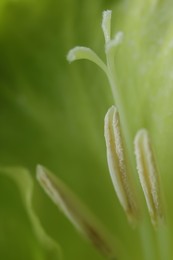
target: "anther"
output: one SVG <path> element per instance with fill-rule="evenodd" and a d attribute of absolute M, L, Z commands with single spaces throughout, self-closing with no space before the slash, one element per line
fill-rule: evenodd
<path fill-rule="evenodd" d="M 118 111 L 117 111 L 116 107 L 112 106 L 108 111 L 105 117 L 105 123 L 104 132 L 106 144 L 107 152 L 107 158 L 110 175 L 113 183 L 114 188 L 121 205 L 126 213 L 128 218 L 130 221 L 136 217 L 136 204 L 132 196 L 132 187 L 131 187 L 127 170 L 127 166 L 125 157 L 124 148 L 124 142 L 122 136 L 120 123 Z"/>
<path fill-rule="evenodd" d="M 151 219 L 152 223 L 155 225 L 161 220 L 163 220 L 163 213 L 160 188 L 159 176 L 155 158 L 151 144 L 151 141 L 148 134 L 147 130 L 143 129 L 140 129 L 136 135 L 134 143 L 135 147 L 135 153 L 137 166 L 137 170 L 139 175 L 140 182 L 143 190 L 147 205 Z"/>
<path fill-rule="evenodd" d="M 37 179 L 40 184 L 44 190 L 51 199 L 60 209 L 69 220 L 79 232 L 95 246 L 107 259 L 116 259 L 117 253 L 114 243 L 111 236 L 107 235 L 107 233 L 99 222 L 95 217 L 77 197 L 63 182 L 59 180 L 57 176 L 56 177 L 48 170 L 44 167 L 38 164 L 37 169 Z"/>

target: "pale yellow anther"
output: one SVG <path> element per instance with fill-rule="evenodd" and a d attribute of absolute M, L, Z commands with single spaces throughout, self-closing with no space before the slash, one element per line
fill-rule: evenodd
<path fill-rule="evenodd" d="M 147 205 L 151 219 L 152 223 L 155 225 L 161 220 L 163 220 L 163 213 L 160 188 L 159 177 L 155 159 L 148 132 L 144 129 L 138 131 L 136 135 L 134 143 L 135 147 L 135 153 L 137 166 L 137 170 L 139 175 L 140 182 L 143 190 Z"/>
<path fill-rule="evenodd" d="M 56 176 L 54 175 L 48 170 L 44 167 L 38 164 L 37 169 L 37 179 L 41 186 L 50 198 L 59 208 L 74 226 L 84 237 L 88 240 L 108 259 L 114 260 L 116 259 L 117 251 L 115 247 L 114 241 L 110 235 L 108 235 L 103 226 L 99 222 L 99 221 L 86 207 L 72 191 Z"/>
<path fill-rule="evenodd" d="M 104 132 L 106 144 L 107 152 L 107 158 L 110 175 L 112 180 L 113 184 L 115 190 L 121 205 L 126 213 L 129 220 L 130 220 L 136 217 L 136 206 L 134 200 L 132 196 L 132 192 L 128 174 L 124 151 L 123 142 L 120 124 L 119 115 L 117 110 L 116 107 L 112 106 L 108 111 L 105 117 L 105 123 Z"/>

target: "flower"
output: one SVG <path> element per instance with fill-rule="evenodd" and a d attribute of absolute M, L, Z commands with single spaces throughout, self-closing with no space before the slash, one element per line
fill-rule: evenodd
<path fill-rule="evenodd" d="M 1 29 L 0 33 L 1 55 L 1 86 L 0 90 L 1 106 L 0 121 L 1 165 L 0 174 L 1 206 L 0 258 L 5 259 L 57 259 L 63 257 L 67 259 L 104 259 L 102 255 L 93 248 L 75 232 L 72 226 L 57 209 L 34 180 L 35 176 L 35 165 L 39 163 L 45 165 L 79 196 L 115 238 L 115 254 L 109 256 L 119 259 L 172 259 L 172 253 L 172 178 L 171 174 L 172 164 L 172 30 L 172 2 L 151 1 L 147 2 L 127 1 L 106 2 L 94 1 L 81 2 L 77 0 L 64 2 L 56 1 L 21 1 L 16 2 L 4 0 L 1 4 Z M 79 43 L 91 46 L 103 54 L 103 43 L 99 26 L 99 14 L 108 7 L 112 9 L 114 19 L 112 23 L 113 31 L 124 31 L 124 40 L 118 48 L 113 48 L 120 36 L 111 41 L 110 32 L 110 16 L 104 19 L 103 28 L 107 45 L 106 51 L 110 59 L 109 81 L 112 87 L 113 99 L 106 79 L 94 65 L 81 63 L 70 66 L 64 61 L 67 50 Z M 103 134 L 103 119 L 108 109 L 105 121 L 105 134 L 109 168 L 111 173 L 111 153 L 118 155 L 116 160 L 124 168 L 125 157 L 120 156 L 122 151 L 127 154 L 127 167 L 132 183 L 120 180 L 117 186 L 122 185 L 121 194 L 117 189 L 116 181 L 112 186 L 109 176 L 106 159 L 106 150 Z M 109 149 L 109 140 L 118 136 L 118 153 Z M 137 215 L 129 213 L 125 203 L 127 199 L 131 209 L 134 201 L 139 211 Z M 79 49 L 87 52 L 106 71 L 105 64 L 96 59 L 88 49 Z M 44 175 L 48 171 L 41 167 L 37 169 Z M 115 72 L 117 88 L 110 79 L 115 78 Z M 114 129 L 113 120 L 117 122 L 118 128 Z M 87 229 L 91 237 L 94 229 Z M 115 135 L 110 134 L 109 129 L 115 130 Z M 141 188 L 137 171 L 139 174 L 144 193 Z M 112 105 L 116 105 L 116 109 L 108 110 Z M 157 167 L 156 168 L 152 148 L 155 154 Z M 119 197 L 119 201 L 114 193 L 114 187 Z M 115 50 L 115 66 L 112 64 Z M 136 220 L 134 227 L 130 220 Z M 102 247 L 102 253 L 109 252 Z M 131 192 L 133 199 L 128 201 Z M 145 176 L 149 181 L 142 181 Z M 160 224 L 163 215 L 165 220 Z M 101 226 L 96 224 L 99 231 Z M 46 178 L 50 179 L 49 173 Z"/>

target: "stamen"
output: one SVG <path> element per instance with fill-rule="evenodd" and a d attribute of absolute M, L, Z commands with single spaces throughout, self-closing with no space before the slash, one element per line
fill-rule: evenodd
<path fill-rule="evenodd" d="M 65 185 L 65 184 L 47 170 L 47 169 L 40 165 L 37 165 L 37 178 L 40 184 L 44 190 L 52 200 L 60 209 L 80 233 L 84 236 L 107 258 L 112 260 L 116 260 L 117 253 L 114 242 L 107 234 L 104 229 L 99 222 L 81 202 Z"/>
<path fill-rule="evenodd" d="M 137 169 L 139 176 L 140 181 L 144 194 L 149 212 L 151 218 L 152 224 L 156 225 L 158 221 L 163 220 L 163 212 L 161 199 L 160 188 L 159 177 L 155 159 L 148 132 L 144 129 L 138 131 L 136 135 L 134 143 L 135 145 L 135 152 L 137 165 Z"/>
<path fill-rule="evenodd" d="M 109 170 L 113 184 L 115 190 L 121 205 L 126 213 L 128 218 L 130 221 L 135 218 L 136 218 L 136 206 L 133 198 L 129 181 L 129 177 L 127 173 L 127 169 L 125 157 L 124 153 L 122 136 L 121 132 L 121 128 L 120 124 L 119 117 L 116 107 L 112 106 L 108 111 L 105 117 L 105 122 L 104 133 L 106 142 L 107 152 L 107 158 Z"/>

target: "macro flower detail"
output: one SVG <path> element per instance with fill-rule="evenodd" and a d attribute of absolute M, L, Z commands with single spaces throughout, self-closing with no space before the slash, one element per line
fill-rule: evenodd
<path fill-rule="evenodd" d="M 105 73 L 110 84 L 112 95 L 116 105 L 111 107 L 106 114 L 104 124 L 104 133 L 106 145 L 108 167 L 114 188 L 121 205 L 124 210 L 129 221 L 132 225 L 135 221 L 138 226 L 143 226 L 143 232 L 141 228 L 141 237 L 144 233 L 144 225 L 142 224 L 143 210 L 137 197 L 137 189 L 134 189 L 134 185 L 132 175 L 133 170 L 131 159 L 135 154 L 136 160 L 137 170 L 151 220 L 155 228 L 159 230 L 161 224 L 163 225 L 164 214 L 163 209 L 163 204 L 158 169 L 148 131 L 144 129 L 140 129 L 137 133 L 134 139 L 134 152 L 130 150 L 132 138 L 128 128 L 127 118 L 123 104 L 123 100 L 116 82 L 115 69 L 115 54 L 118 45 L 122 42 L 123 32 L 118 32 L 112 40 L 111 35 L 111 11 L 103 11 L 102 28 L 105 40 L 105 44 L 106 64 L 101 60 L 94 51 L 86 47 L 78 46 L 69 51 L 67 58 L 69 62 L 82 59 L 86 59 L 91 61 L 98 65 Z M 109 239 L 112 236 L 106 236 L 107 232 L 99 222 L 70 190 L 48 170 L 42 166 L 37 166 L 37 178 L 41 186 L 51 199 L 60 209 L 81 234 L 88 240 L 108 259 L 129 259 L 124 250 L 117 250 L 121 247 L 117 239 Z M 114 240 L 114 244 L 111 243 Z"/>
<path fill-rule="evenodd" d="M 0 196 L 0 259 L 5 260 L 152 260 L 173 260 L 173 172 L 173 22 L 173 1 L 152 0 L 148 1 L 128 0 L 102 0 L 73 1 L 37 0 L 2 0 L 0 4 L 1 15 L 0 24 L 0 68 Z"/>
<path fill-rule="evenodd" d="M 115 65 L 114 61 L 115 57 L 115 53 L 117 46 L 121 43 L 123 36 L 123 32 L 118 32 L 112 40 L 111 37 L 111 10 L 103 11 L 102 28 L 105 40 L 105 49 L 107 64 L 104 64 L 96 54 L 91 50 L 85 47 L 76 47 L 69 52 L 67 58 L 71 62 L 80 59 L 87 59 L 97 64 L 106 74 L 108 78 L 117 108 L 111 107 L 108 111 L 105 118 L 105 137 L 107 149 L 107 157 L 109 169 L 113 184 L 120 202 L 126 213 L 128 218 L 130 219 L 135 217 L 137 209 L 137 201 L 134 200 L 135 196 L 130 184 L 129 175 L 130 170 L 126 164 L 125 153 L 127 157 L 128 152 L 124 150 L 130 135 L 128 131 L 128 126 L 126 122 L 126 118 L 122 102 L 122 97 L 120 97 L 118 87 L 116 83 L 115 72 Z M 140 180 L 144 193 L 151 218 L 152 223 L 155 225 L 156 219 L 163 217 L 159 180 L 156 165 L 147 131 L 139 130 L 135 138 L 135 153 L 138 171 Z M 126 137 L 124 141 L 122 137 L 124 135 Z M 122 123 L 119 122 L 123 119 Z"/>

